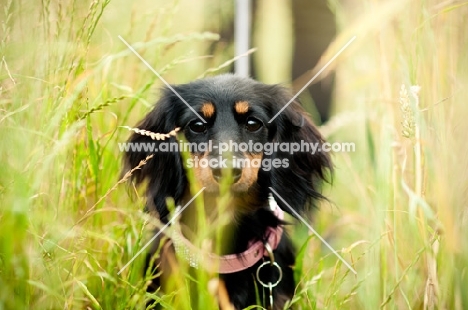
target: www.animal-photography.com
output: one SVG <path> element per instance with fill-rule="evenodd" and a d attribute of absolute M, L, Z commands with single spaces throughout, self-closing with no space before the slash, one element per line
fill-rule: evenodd
<path fill-rule="evenodd" d="M 299 309 L 468 309 L 468 195 L 467 97 L 468 67 L 467 1 L 353 0 L 87 0 L 41 1 L 5 0 L 0 3 L 0 137 L 0 309 Z"/>

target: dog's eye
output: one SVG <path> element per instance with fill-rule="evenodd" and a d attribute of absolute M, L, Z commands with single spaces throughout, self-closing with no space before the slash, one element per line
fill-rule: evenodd
<path fill-rule="evenodd" d="M 196 133 L 202 133 L 206 131 L 206 126 L 202 121 L 198 120 L 191 122 L 189 125 L 190 130 Z"/>
<path fill-rule="evenodd" d="M 247 120 L 246 125 L 247 130 L 251 132 L 254 132 L 259 130 L 263 125 L 263 123 L 259 120 L 255 118 L 251 117 L 250 116 Z"/>

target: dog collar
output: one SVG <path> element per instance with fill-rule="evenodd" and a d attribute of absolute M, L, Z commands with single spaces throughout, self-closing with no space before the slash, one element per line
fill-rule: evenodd
<path fill-rule="evenodd" d="M 269 257 L 268 246 L 273 250 L 277 248 L 282 236 L 283 228 L 279 224 L 276 228 L 268 227 L 265 232 L 264 236 L 264 240 L 250 241 L 248 249 L 241 253 L 225 255 L 219 255 L 212 253 L 204 253 L 194 245 L 179 232 L 175 232 L 172 240 L 177 254 L 188 262 L 191 267 L 198 268 L 201 266 L 208 271 L 223 274 L 229 274 L 245 270 L 253 266 L 264 257 Z M 278 219 L 284 220 L 284 211 L 279 207 L 271 194 L 269 195 L 269 205 L 270 209 Z"/>

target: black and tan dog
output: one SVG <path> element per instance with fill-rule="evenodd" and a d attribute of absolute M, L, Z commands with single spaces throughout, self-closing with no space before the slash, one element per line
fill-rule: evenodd
<path fill-rule="evenodd" d="M 192 151 L 188 160 L 178 152 L 156 152 L 151 160 L 132 176 L 137 185 L 147 180 L 147 210 L 158 215 L 162 223 L 170 220 L 166 202 L 168 197 L 172 197 L 177 205 L 185 205 L 195 193 L 191 192 L 187 175 L 187 161 L 191 160 L 195 178 L 205 189 L 203 193 L 207 214 L 216 213 L 221 176 L 224 172 L 223 165 L 211 166 L 195 164 L 204 159 L 227 159 L 232 177 L 230 192 L 231 199 L 225 211 L 232 219 L 223 229 L 219 242 L 225 245 L 206 259 L 218 259 L 218 273 L 233 308 L 239 309 L 258 304 L 258 300 L 264 300 L 266 304 L 260 304 L 266 308 L 282 309 L 286 301 L 292 297 L 295 289 L 292 268 L 295 262 L 294 250 L 290 239 L 283 231 L 282 210 L 289 211 L 285 203 L 300 213 L 310 209 L 314 199 L 322 198 L 318 190 L 327 170 L 331 169 L 331 162 L 327 153 L 302 151 L 294 152 L 277 150 L 270 152 L 251 147 L 270 144 L 312 143 L 319 146 L 324 142 L 321 135 L 297 102 L 293 102 L 277 115 L 292 97 L 286 89 L 278 85 L 266 85 L 250 79 L 228 74 L 199 80 L 186 84 L 172 86 L 173 90 L 166 88 L 156 106 L 136 127 L 140 129 L 158 133 L 166 133 L 178 128 L 188 142 L 198 145 L 205 143 L 213 146 L 230 144 L 229 154 L 214 146 L 211 150 Z M 180 217 L 180 222 L 188 227 L 178 242 L 171 241 L 156 255 L 148 255 L 156 259 L 154 272 L 162 274 L 153 282 L 152 289 L 159 287 L 164 291 L 170 289 L 163 283 L 170 278 L 171 268 L 168 257 L 177 257 L 177 247 L 182 247 L 185 251 L 196 250 L 191 241 L 198 227 L 189 220 L 194 217 L 195 208 L 187 208 Z M 145 152 L 128 152 L 125 157 L 125 172 L 136 166 L 149 154 Z M 134 133 L 128 142 L 137 143 L 155 143 L 149 137 Z M 259 266 L 272 259 L 277 265 L 262 269 L 258 278 L 257 273 Z M 257 163 L 255 165 L 238 165 L 239 159 Z M 242 144 L 251 146 L 247 150 L 231 146 Z M 283 199 L 276 199 L 279 207 L 271 196 L 272 191 Z M 270 290 L 269 285 L 278 281 L 282 272 L 280 282 Z"/>

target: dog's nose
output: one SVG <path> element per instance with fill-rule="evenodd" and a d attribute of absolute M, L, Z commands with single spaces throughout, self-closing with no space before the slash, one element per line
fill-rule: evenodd
<path fill-rule="evenodd" d="M 232 168 L 232 177 L 233 183 L 236 183 L 241 177 L 242 173 L 242 169 L 238 168 Z M 218 183 L 221 179 L 223 174 L 223 170 L 227 170 L 225 169 L 217 168 L 213 168 L 212 171 L 214 177 Z M 227 172 L 228 171 L 224 171 L 225 175 Z"/>

